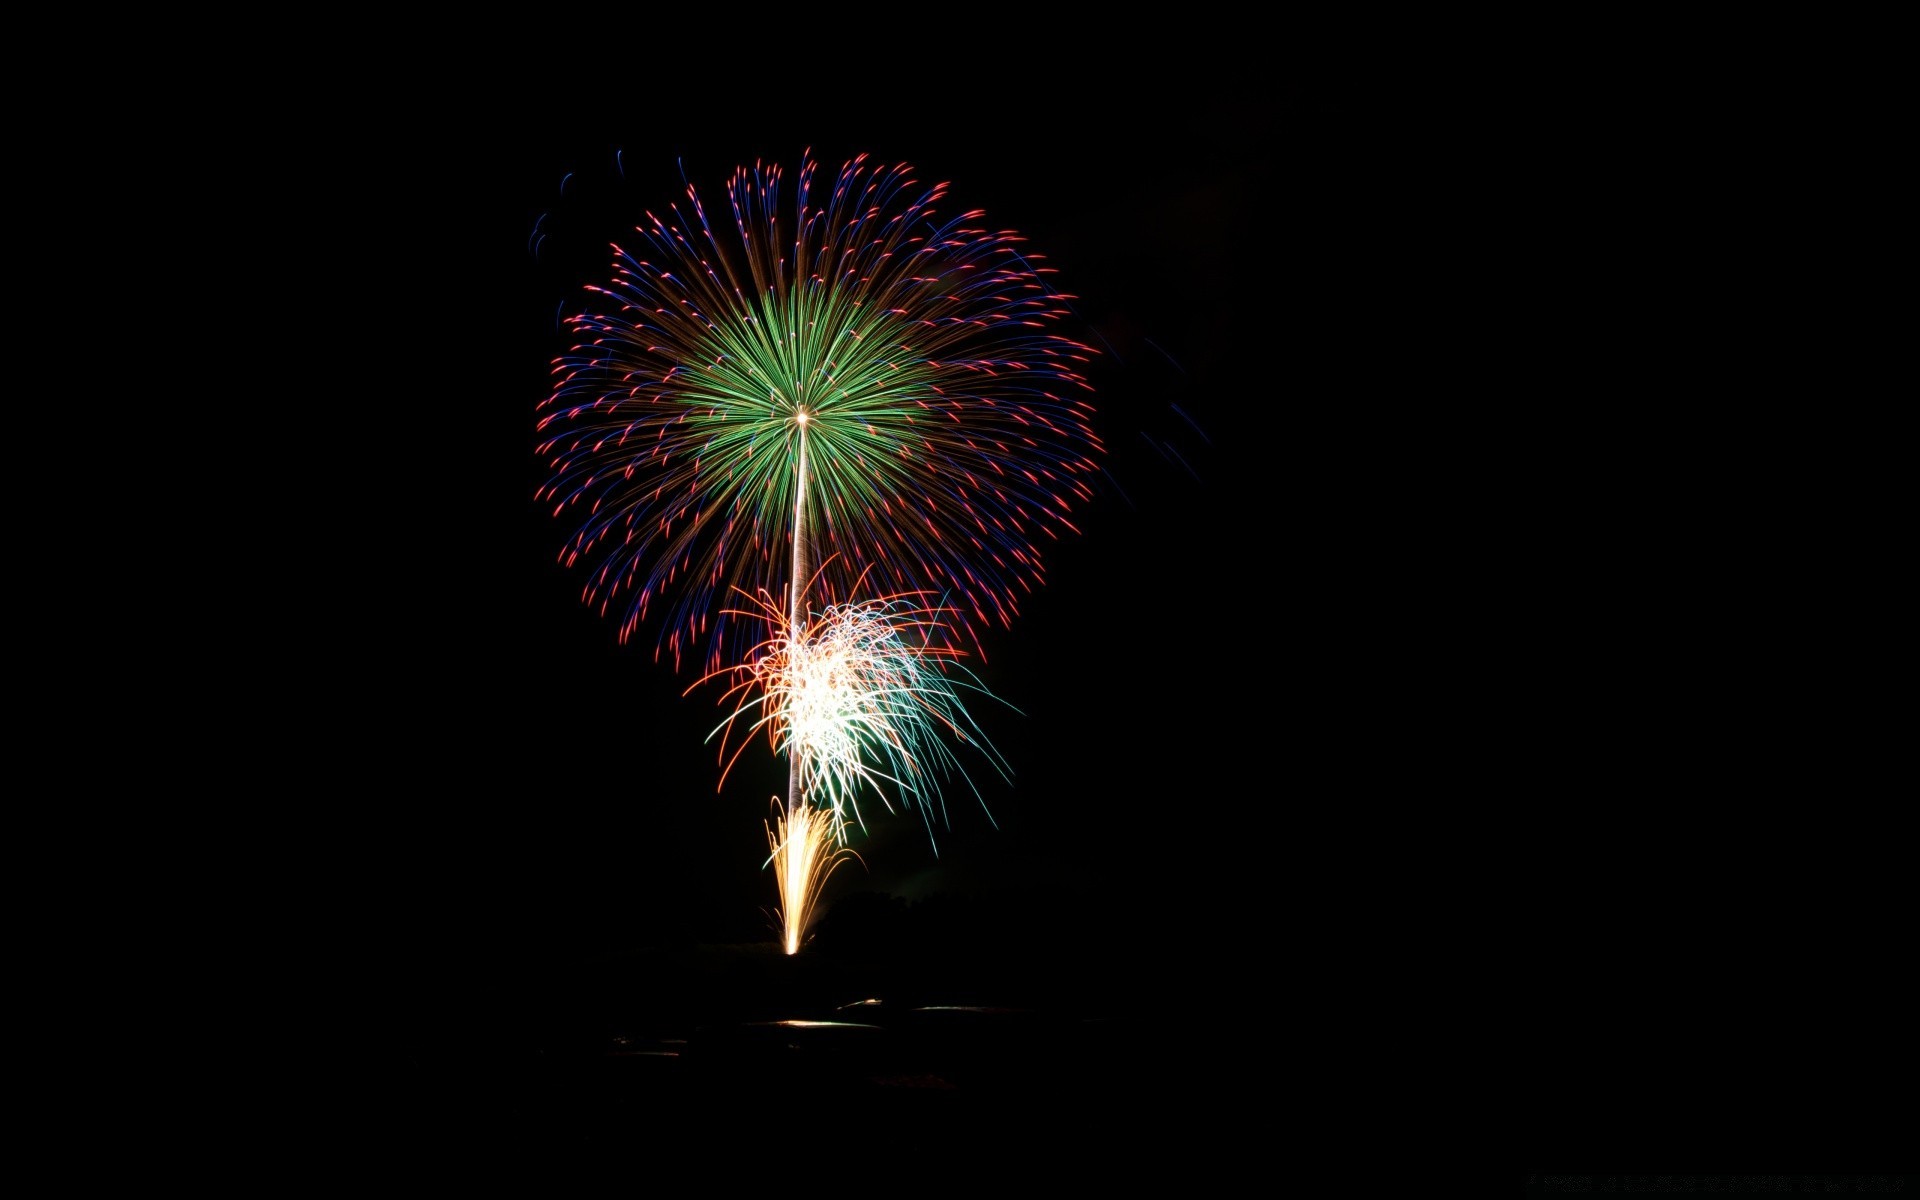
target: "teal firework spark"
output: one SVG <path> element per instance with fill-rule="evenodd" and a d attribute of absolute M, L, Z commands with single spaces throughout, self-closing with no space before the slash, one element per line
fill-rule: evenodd
<path fill-rule="evenodd" d="M 1019 597 L 1045 581 L 1039 541 L 1072 529 L 1072 506 L 1090 499 L 1100 441 L 1090 424 L 1089 346 L 1053 331 L 1071 302 L 1014 232 L 989 228 L 979 210 L 945 214 L 946 184 L 919 185 L 906 165 L 879 168 L 860 156 L 819 196 L 813 160 L 804 158 L 787 207 L 778 166 L 737 169 L 725 190 L 732 221 L 717 232 L 694 187 L 662 217 L 648 212 L 635 250 L 615 245 L 611 284 L 592 287 L 596 310 L 568 318 L 576 344 L 554 361 L 555 387 L 540 407 L 538 450 L 551 474 L 535 496 L 557 516 L 579 519 L 559 558 L 588 566 L 582 600 L 618 617 L 623 642 L 659 607 L 658 649 L 700 656 L 708 672 L 734 661 L 756 632 L 719 604 L 729 590 L 786 592 L 801 561 L 793 552 L 796 523 L 825 569 L 824 592 L 844 596 L 869 571 L 878 592 L 930 592 L 948 597 L 955 638 L 979 648 L 982 628 L 1017 616 Z"/>

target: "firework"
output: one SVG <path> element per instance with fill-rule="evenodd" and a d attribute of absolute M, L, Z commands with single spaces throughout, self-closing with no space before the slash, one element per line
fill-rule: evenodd
<path fill-rule="evenodd" d="M 704 671 L 724 670 L 755 635 L 718 603 L 735 589 L 786 595 L 798 624 L 807 541 L 832 563 L 822 582 L 835 595 L 854 596 L 853 581 L 871 572 L 878 592 L 940 594 L 953 611 L 941 628 L 978 650 L 985 625 L 1012 621 L 1021 597 L 1045 580 L 1040 543 L 1070 529 L 1073 504 L 1090 499 L 1099 444 L 1082 369 L 1094 351 L 1051 330 L 1072 299 L 1048 282 L 1052 270 L 1011 231 L 989 228 L 979 210 L 946 214 L 946 183 L 919 184 L 907 166 L 881 167 L 860 156 L 820 190 L 808 156 L 786 206 L 780 167 L 739 168 L 725 187 L 731 230 L 718 232 L 694 187 L 662 217 L 648 212 L 634 249 L 614 245 L 611 283 L 593 287 L 597 310 L 568 318 L 576 344 L 554 361 L 555 387 L 540 407 L 538 450 L 551 474 L 535 496 L 556 515 L 581 521 L 559 552 L 563 563 L 588 565 L 582 600 L 617 617 L 622 642 L 659 606 L 658 652 L 701 655 Z"/>
<path fill-rule="evenodd" d="M 766 828 L 779 897 L 782 942 L 786 955 L 796 954 L 815 916 L 820 895 L 831 873 L 849 858 L 857 860 L 858 856 L 837 844 L 830 821 L 820 812 L 803 805 L 783 815 L 782 803 L 777 796 L 771 802 L 773 813 Z"/>
<path fill-rule="evenodd" d="M 989 228 L 979 210 L 947 214 L 945 184 L 920 185 L 909 168 L 851 160 L 818 196 L 809 154 L 784 208 L 780 167 L 739 168 L 725 187 L 731 230 L 718 233 L 694 187 L 662 217 L 648 212 L 633 250 L 615 244 L 610 284 L 591 287 L 596 310 L 568 318 L 576 344 L 554 361 L 555 386 L 540 406 L 538 451 L 550 473 L 535 500 L 579 522 L 560 549 L 562 563 L 587 566 L 582 601 L 616 615 L 623 643 L 659 607 L 656 654 L 699 655 L 708 679 L 728 675 L 733 709 L 718 729 L 724 765 L 734 731 L 763 732 L 789 765 L 788 795 L 767 826 L 788 954 L 796 953 L 828 876 L 843 859 L 849 822 L 863 826 L 863 796 L 946 820 L 940 785 L 956 773 L 972 785 L 948 741 L 977 748 L 1004 776 L 1008 770 L 967 712 L 960 691 L 985 691 L 957 659 L 991 621 L 1010 626 L 1022 596 L 1045 582 L 1040 538 L 1057 539 L 1099 467 L 1084 367 L 1093 349 L 1051 330 L 1071 304 L 1015 232 Z M 749 609 L 722 608 L 718 598 L 735 592 L 755 598 Z M 808 593 L 851 598 L 815 610 Z"/>
<path fill-rule="evenodd" d="M 765 733 L 774 749 L 791 763 L 790 817 L 803 803 L 819 809 L 835 844 L 845 845 L 849 820 L 865 828 L 859 800 L 871 793 L 891 812 L 898 805 L 918 809 L 932 836 L 936 817 L 946 823 L 941 784 L 957 774 L 985 804 L 949 741 L 976 748 L 1005 778 L 1009 770 L 965 707 L 962 691 L 991 696 L 939 635 L 950 613 L 911 594 L 830 606 L 797 626 L 762 592 L 757 612 L 773 632 L 742 664 L 721 673 L 732 680 L 721 702 L 736 705 L 713 733 L 721 737 L 722 787 L 728 770 L 755 733 Z M 738 729 L 744 734 L 729 755 L 730 736 Z"/>

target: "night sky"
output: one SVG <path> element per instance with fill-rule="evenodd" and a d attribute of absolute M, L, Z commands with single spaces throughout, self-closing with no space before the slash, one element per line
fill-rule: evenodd
<path fill-rule="evenodd" d="M 553 86 L 455 69 L 328 146 L 352 230 L 346 306 L 357 322 L 350 461 L 326 466 L 351 523 L 320 548 L 333 639 L 359 699 L 320 718 L 346 856 L 347 955 L 394 1047 L 473 1038 L 541 1039 L 562 1019 L 583 964 L 773 940 L 763 821 L 785 768 L 761 748 L 716 793 L 718 693 L 654 657 L 652 623 L 623 647 L 554 556 L 572 527 L 535 504 L 534 413 L 571 314 L 641 213 L 680 196 L 682 170 L 713 206 L 736 164 L 905 160 L 1047 256 L 1103 355 L 1090 370 L 1111 481 L 1048 555 L 1048 582 L 971 665 L 1005 706 L 971 706 L 1014 775 L 973 770 L 999 826 L 956 784 L 936 855 L 917 819 L 879 814 L 829 891 L 821 949 L 871 955 L 909 934 L 961 965 L 914 975 L 919 985 L 1139 1014 L 1180 1012 L 1183 1030 L 1311 1077 L 1324 1104 L 1374 1104 L 1379 1086 L 1329 1068 L 1327 1055 L 1408 1036 L 1409 1023 L 1502 1005 L 1548 1058 L 1528 1086 L 1586 1121 L 1643 1085 L 1612 1077 L 1612 1064 L 1677 1045 L 1670 1009 L 1651 1009 L 1617 964 L 1717 983 L 1683 1003 L 1690 1029 L 1747 994 L 1740 967 L 1775 943 L 1752 931 L 1688 943 L 1666 919 L 1750 896 L 1784 922 L 1784 904 L 1759 873 L 1771 844 L 1725 814 L 1668 801 L 1689 684 L 1708 674 L 1653 609 L 1662 594 L 1695 621 L 1712 574 L 1654 514 L 1691 496 L 1657 461 L 1624 486 L 1607 465 L 1630 440 L 1554 390 L 1587 394 L 1583 370 L 1539 363 L 1486 325 L 1525 301 L 1482 273 L 1478 238 L 1489 216 L 1526 224 L 1529 140 L 1497 143 L 1371 89 L 1286 79 L 1233 58 L 1172 74 L 1088 61 L 980 87 L 929 61 L 903 104 L 856 86 L 699 88 L 697 75 L 636 72 L 628 86 Z M 1510 906 L 1529 983 L 1478 1002 L 1492 966 L 1472 948 Z M 1716 1035 L 1692 1086 L 1722 1101 L 1767 1069 Z M 1534 364 L 1526 398 L 1497 380 L 1501 354 Z M 1457 912 L 1460 894 L 1506 888 L 1492 909 Z M 1467 857 L 1501 845 L 1520 872 Z"/>
<path fill-rule="evenodd" d="M 918 901 L 942 893 L 980 897 L 1068 940 L 1185 942 L 1192 922 L 1253 932 L 1248 866 L 1289 851 L 1278 831 L 1303 819 L 1302 766 L 1321 788 L 1365 733 L 1339 712 L 1368 704 L 1396 598 L 1381 589 L 1393 534 L 1369 527 L 1384 507 L 1381 427 L 1407 398 L 1363 388 L 1383 286 L 1387 178 L 1341 97 L 1226 80 L 1202 93 L 1172 82 L 1039 118 L 998 111 L 817 113 L 742 97 L 675 114 L 483 96 L 416 113 L 386 199 L 371 189 L 391 251 L 377 263 L 407 341 L 381 381 L 395 400 L 365 409 L 377 453 L 355 485 L 380 498 L 356 618 L 389 661 L 369 700 L 406 792 L 374 846 L 401 892 L 395 918 L 424 948 L 593 951 L 660 940 L 747 941 L 766 936 L 763 815 L 785 772 L 769 752 L 752 753 L 716 795 L 718 692 L 653 656 L 652 625 L 620 647 L 614 624 L 578 602 L 583 572 L 554 562 L 569 527 L 534 504 L 533 407 L 545 394 L 558 308 L 574 313 L 641 211 L 678 197 L 680 169 L 710 197 L 738 162 L 796 163 L 808 146 L 828 170 L 858 152 L 915 163 L 921 178 L 951 180 L 954 201 L 1024 233 L 1078 300 L 1085 339 L 1110 348 L 1091 369 L 1110 480 L 1075 516 L 1085 536 L 1048 544 L 1049 581 L 971 665 L 1006 704 L 973 707 L 1014 772 L 1010 786 L 980 762 L 972 772 L 999 827 L 956 782 L 937 858 L 917 820 L 881 815 L 858 845 L 867 863 L 834 884 Z"/>

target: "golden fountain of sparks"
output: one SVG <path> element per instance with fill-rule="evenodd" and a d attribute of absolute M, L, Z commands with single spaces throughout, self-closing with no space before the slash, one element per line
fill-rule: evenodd
<path fill-rule="evenodd" d="M 767 830 L 781 908 L 782 941 L 786 955 L 796 954 L 814 917 L 817 903 L 830 874 L 848 858 L 858 859 L 852 851 L 837 845 L 829 815 L 804 805 L 788 812 L 777 796 L 772 800 L 773 815 Z"/>

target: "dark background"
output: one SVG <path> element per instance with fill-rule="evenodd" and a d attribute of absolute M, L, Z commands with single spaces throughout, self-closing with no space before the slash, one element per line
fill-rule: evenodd
<path fill-rule="evenodd" d="M 1368 381 L 1411 350 L 1380 336 L 1389 306 L 1395 172 L 1339 97 L 1226 81 L 1202 91 L 1172 82 L 1070 107 L 811 113 L 749 97 L 706 97 L 698 108 L 523 107 L 495 96 L 454 101 L 418 127 L 420 155 L 384 202 L 402 261 L 379 263 L 413 329 L 369 435 L 382 511 L 356 576 L 383 654 L 373 733 L 393 756 L 380 786 L 400 790 L 374 847 L 404 890 L 395 913 L 425 952 L 584 953 L 678 939 L 740 943 L 766 936 L 763 816 L 785 773 L 769 753 L 751 753 L 717 795 L 717 691 L 653 658 L 652 630 L 619 647 L 612 624 L 579 604 L 580 574 L 554 562 L 567 528 L 534 505 L 533 411 L 562 340 L 555 306 L 574 312 L 640 211 L 678 197 L 680 168 L 711 197 L 736 162 L 796 162 L 808 146 L 829 169 L 858 151 L 914 161 L 923 178 L 951 179 L 956 201 L 1023 231 L 1077 297 L 1088 338 L 1112 348 L 1093 368 L 1112 485 L 1079 515 L 1084 536 L 1049 547 L 1050 581 L 972 665 L 1009 708 L 982 702 L 975 712 L 1014 769 L 1012 786 L 971 763 L 999 828 L 960 786 L 937 855 L 916 820 L 880 817 L 858 844 L 867 866 L 836 880 L 834 892 L 986 904 L 998 937 L 1100 960 L 1149 942 L 1176 956 L 1205 929 L 1255 933 L 1253 870 L 1284 879 L 1302 821 L 1415 750 L 1398 737 L 1374 756 L 1379 711 L 1404 703 L 1411 625 L 1424 619 L 1392 465 L 1414 434 L 1395 425 L 1409 399 Z"/>
<path fill-rule="evenodd" d="M 796 1015 L 873 995 L 898 1003 L 992 1005 L 1126 1026 L 1127 1096 L 1155 1095 L 1117 1129 L 1170 1119 L 1202 1066 L 1262 1076 L 1300 1012 L 1299 981 L 1369 1009 L 1387 1000 L 1355 985 L 1389 931 L 1380 852 L 1433 745 L 1400 716 L 1426 692 L 1420 636 L 1449 586 L 1416 536 L 1430 474 L 1402 477 L 1432 421 L 1408 386 L 1423 353 L 1393 329 L 1417 172 L 1391 153 L 1401 134 L 1340 88 L 1289 86 L 1246 72 L 1141 76 L 1089 66 L 1006 94 L 944 98 L 937 79 L 915 106 L 790 103 L 747 88 L 679 100 L 658 80 L 631 97 L 549 98 L 472 84 L 403 108 L 359 149 L 368 339 L 387 338 L 350 403 L 367 421 L 349 487 L 362 507 L 337 584 L 356 697 L 331 730 L 350 775 L 337 817 L 352 826 L 356 930 L 345 946 L 402 1094 L 434 1096 L 423 1144 L 474 1127 L 475 1075 L 604 1050 L 607 1040 Z M 1048 547 L 1049 580 L 972 666 L 1006 706 L 972 706 L 1014 775 L 968 764 L 998 824 L 958 785 L 936 853 L 916 818 L 878 815 L 831 886 L 815 943 L 793 964 L 774 956 L 763 818 L 786 773 L 768 751 L 751 752 L 717 795 L 717 693 L 653 657 L 650 627 L 623 648 L 554 557 L 569 529 L 534 504 L 533 413 L 562 340 L 555 308 L 574 313 L 641 212 L 681 196 L 680 170 L 714 203 L 731 168 L 760 159 L 794 168 L 809 147 L 827 172 L 855 153 L 906 160 L 1048 256 L 1103 356 L 1091 369 L 1111 484 L 1075 517 L 1085 534 Z"/>
<path fill-rule="evenodd" d="M 1518 1108 L 1521 1134 L 1556 1153 L 1606 1144 L 1765 1150 L 1789 1127 L 1871 1147 L 1887 1128 L 1872 1072 L 1888 1059 L 1883 913 L 1891 876 L 1850 821 L 1788 820 L 1829 803 L 1797 752 L 1763 736 L 1753 588 L 1776 576 L 1756 551 L 1777 505 L 1719 451 L 1697 395 L 1656 382 L 1619 391 L 1600 348 L 1562 345 L 1590 308 L 1613 343 L 1638 292 L 1586 281 L 1638 201 L 1637 170 L 1671 181 L 1685 172 L 1621 150 L 1647 111 L 1531 112 L 1523 95 L 1471 113 L 1408 87 L 1303 73 L 1246 52 L 1180 56 L 1178 70 L 1094 57 L 983 79 L 929 60 L 878 90 L 851 65 L 797 92 L 747 74 L 720 88 L 655 62 L 609 83 L 445 66 L 340 128 L 325 150 L 344 246 L 346 466 L 316 470 L 343 499 L 316 549 L 328 635 L 308 724 L 339 855 L 337 947 L 392 1137 L 421 1147 L 533 1128 L 547 1146 L 580 1109 L 526 1084 L 530 1062 L 586 1061 L 613 1039 L 817 1012 L 872 992 L 907 1003 L 1006 1005 L 1126 1030 L 1066 1097 L 1111 1084 L 1132 1106 L 1112 1136 L 1201 1127 L 1180 1144 L 1257 1151 L 1281 1128 L 1361 1144 L 1374 1124 L 1469 1103 Z M 1008 708 L 974 708 L 1015 775 L 976 771 L 999 827 L 960 789 L 936 856 L 916 820 L 880 817 L 833 885 L 815 945 L 790 964 L 773 955 L 762 821 L 784 774 L 763 752 L 715 792 L 717 698 L 652 657 L 648 627 L 623 648 L 553 557 L 569 529 L 534 506 L 533 416 L 568 313 L 638 214 L 759 158 L 793 167 L 809 146 L 826 171 L 856 152 L 912 163 L 1045 253 L 1110 353 L 1092 369 L 1114 487 L 1075 516 L 1085 535 L 1050 548 L 1049 582 L 975 667 Z M 1621 169 L 1569 168 L 1569 143 Z"/>

